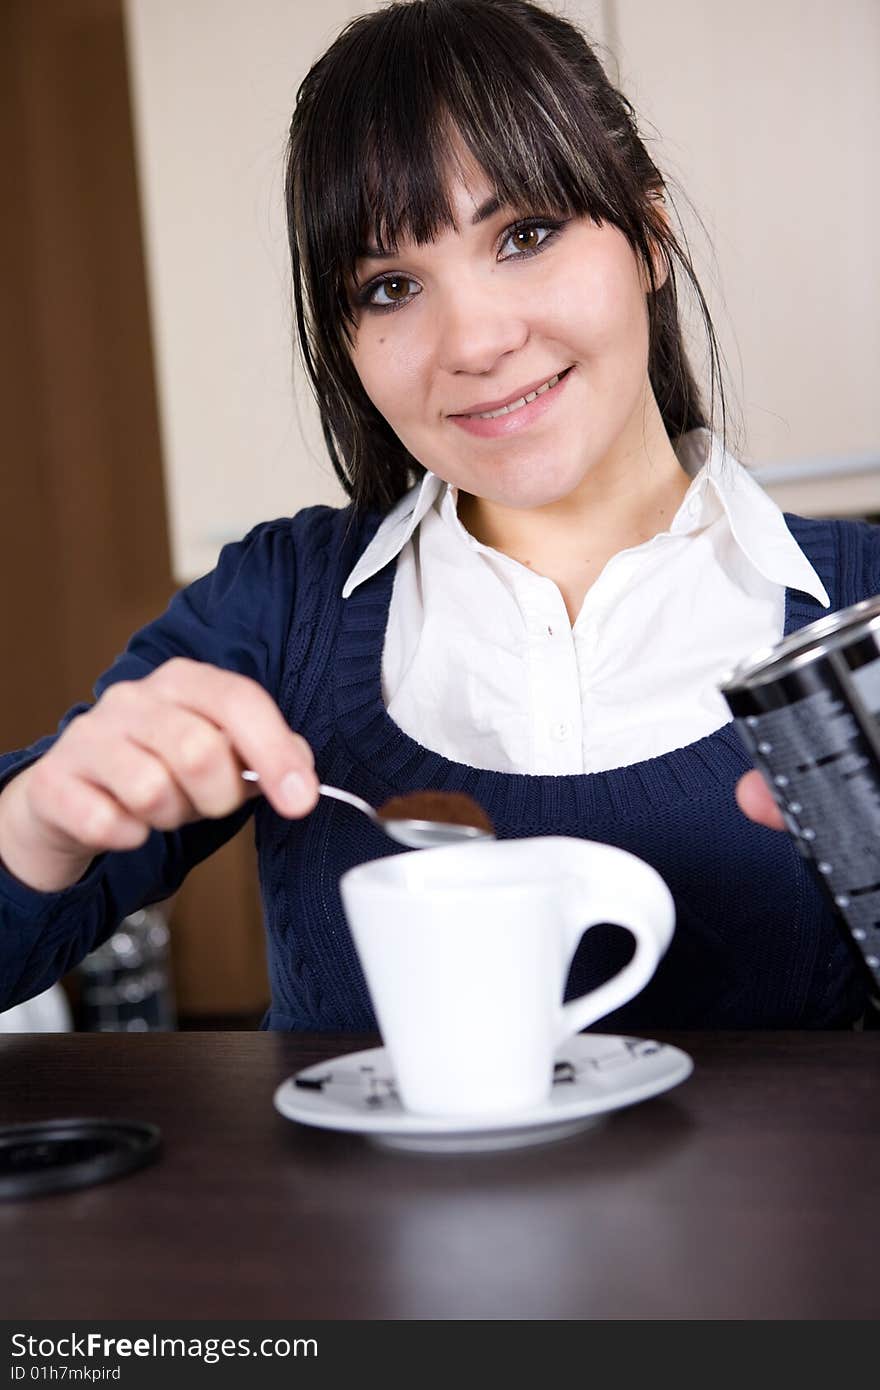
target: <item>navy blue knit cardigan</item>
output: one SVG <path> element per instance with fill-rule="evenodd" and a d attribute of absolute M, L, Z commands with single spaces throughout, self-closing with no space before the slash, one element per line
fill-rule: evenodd
<path fill-rule="evenodd" d="M 606 772 L 561 776 L 496 773 L 450 761 L 413 740 L 391 721 L 381 698 L 381 658 L 395 567 L 393 561 L 343 601 L 342 585 L 382 518 L 321 506 L 256 527 L 241 541 L 225 547 L 214 571 L 177 594 L 164 615 L 139 632 L 94 689 L 96 696 L 114 680 L 139 678 L 173 655 L 188 655 L 259 679 L 314 751 L 318 776 L 378 804 L 395 795 L 426 789 L 465 791 L 487 810 L 501 838 L 551 834 L 578 836 L 624 847 L 653 865 L 669 884 L 678 910 L 675 937 L 654 978 L 636 999 L 598 1024 L 602 1031 L 720 1027 L 848 1027 L 865 1009 L 864 985 L 812 870 L 785 835 L 752 824 L 736 807 L 733 787 L 751 763 L 732 725 L 665 755 Z M 202 821 L 172 833 L 157 832 L 137 851 L 101 855 L 77 885 L 58 893 L 36 893 L 0 868 L 0 1009 L 43 991 L 109 935 L 125 915 L 174 893 L 188 872 L 254 816 L 268 948 L 272 1003 L 262 1026 L 282 1030 L 369 1030 L 376 1024 L 338 895 L 339 875 L 357 863 L 399 850 L 368 819 L 324 797 L 310 817 L 288 823 L 261 799 L 222 821 Z M 861 522 L 823 522 L 788 516 L 786 522 L 824 582 L 835 610 L 880 591 L 880 529 Z M 589 932 L 573 963 L 567 995 L 579 994 L 619 968 L 629 951 L 629 935 L 610 924 Z M 823 614 L 817 602 L 791 589 L 786 593 L 786 634 Z M 0 783 L 45 750 L 56 735 L 0 759 Z M 67 712 L 58 730 L 89 706 L 84 703 Z"/>

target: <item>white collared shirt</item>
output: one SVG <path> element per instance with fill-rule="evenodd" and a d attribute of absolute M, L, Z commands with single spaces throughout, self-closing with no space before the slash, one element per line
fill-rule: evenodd
<path fill-rule="evenodd" d="M 383 521 L 346 581 L 342 597 L 398 557 L 382 660 L 382 692 L 390 717 L 410 738 L 449 759 L 483 769 L 534 774 L 578 774 L 629 765 L 687 745 L 717 730 L 731 718 L 717 683 L 739 660 L 782 637 L 786 587 L 798 589 L 830 607 L 825 587 L 786 526 L 781 511 L 742 466 L 706 430 L 695 430 L 679 439 L 675 453 L 692 482 L 667 531 L 613 556 L 592 584 L 572 625 L 557 583 L 470 536 L 457 516 L 457 490 L 430 472 L 403 497 Z"/>

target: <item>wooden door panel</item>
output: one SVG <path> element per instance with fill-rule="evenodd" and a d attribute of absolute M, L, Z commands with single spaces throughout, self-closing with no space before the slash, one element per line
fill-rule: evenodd
<path fill-rule="evenodd" d="M 0 686 L 0 746 L 19 747 L 54 728 L 61 713 L 75 701 L 90 698 L 94 679 L 123 647 L 131 633 L 162 611 L 173 591 L 135 167 L 121 0 L 9 0 L 0 10 L 3 165 L 11 197 L 0 223 L 4 297 L 0 349 L 4 388 L 0 576 L 4 678 Z M 181 1014 L 253 1013 L 267 1002 L 266 966 L 251 827 L 192 874 L 171 905 L 175 995 Z"/>

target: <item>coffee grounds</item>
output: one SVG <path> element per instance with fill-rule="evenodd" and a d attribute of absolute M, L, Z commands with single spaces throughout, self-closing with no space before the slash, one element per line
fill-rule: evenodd
<path fill-rule="evenodd" d="M 459 825 L 473 826 L 494 836 L 494 826 L 484 810 L 470 797 L 463 793 L 425 791 L 392 798 L 377 809 L 377 814 L 381 820 L 412 819 Z"/>

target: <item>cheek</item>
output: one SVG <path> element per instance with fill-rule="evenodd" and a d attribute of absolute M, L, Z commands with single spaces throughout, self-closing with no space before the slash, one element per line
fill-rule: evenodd
<path fill-rule="evenodd" d="M 379 412 L 388 419 L 405 412 L 406 403 L 413 400 L 413 387 L 419 368 L 417 357 L 409 347 L 403 335 L 367 325 L 360 335 L 351 360 L 368 397 Z"/>
<path fill-rule="evenodd" d="M 556 294 L 557 312 L 566 322 L 571 343 L 579 345 L 586 359 L 636 355 L 637 361 L 647 350 L 647 308 L 644 293 L 633 268 L 624 258 L 612 258 L 603 264 L 594 264 L 580 269 L 574 284 Z"/>

